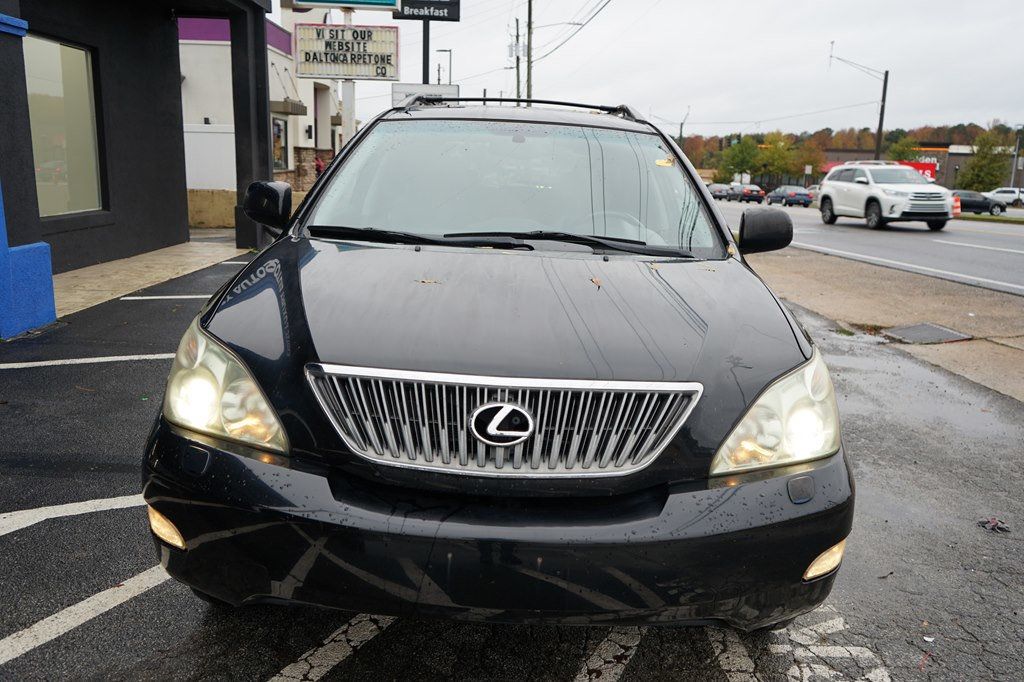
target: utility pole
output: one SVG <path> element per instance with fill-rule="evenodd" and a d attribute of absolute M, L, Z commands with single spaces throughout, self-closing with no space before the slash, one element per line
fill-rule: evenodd
<path fill-rule="evenodd" d="M 878 129 L 876 137 L 876 142 L 874 159 L 877 160 L 881 159 L 884 120 L 887 94 L 887 89 L 889 74 L 889 70 L 884 70 L 882 96 L 880 105 Z"/>
<path fill-rule="evenodd" d="M 532 47 L 533 39 L 533 0 L 528 0 L 527 35 L 527 90 L 526 95 L 527 99 L 532 99 L 533 95 L 533 52 Z"/>
<path fill-rule="evenodd" d="M 453 49 L 439 49 L 435 52 L 442 53 L 447 53 L 448 55 L 449 66 L 448 71 L 448 84 L 451 85 L 452 83 L 452 61 Z"/>
<path fill-rule="evenodd" d="M 440 62 L 438 62 L 437 67 L 437 84 L 440 85 L 441 83 L 441 66 Z"/>
<path fill-rule="evenodd" d="M 835 41 L 831 41 L 830 45 L 829 64 L 829 70 L 833 61 L 839 61 L 871 77 L 882 81 L 882 95 L 879 112 L 879 122 L 876 137 L 875 151 L 874 156 L 875 160 L 879 160 L 881 155 L 884 120 L 889 72 L 888 70 L 883 71 L 834 55 L 834 45 Z"/>
<path fill-rule="evenodd" d="M 683 132 L 684 126 L 690 114 L 690 105 L 688 105 L 686 114 L 683 119 L 680 123 L 679 130 L 679 146 L 682 147 L 683 145 Z"/>
<path fill-rule="evenodd" d="M 516 21 L 515 48 L 516 89 L 516 99 L 522 99 L 521 86 L 521 58 L 520 35 L 520 21 L 517 16 Z"/>

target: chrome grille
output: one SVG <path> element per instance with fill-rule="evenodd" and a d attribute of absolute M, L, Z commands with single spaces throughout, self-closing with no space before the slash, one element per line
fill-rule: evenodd
<path fill-rule="evenodd" d="M 342 439 L 356 454 L 382 464 L 476 475 L 507 477 L 611 476 L 632 473 L 649 465 L 669 443 L 699 399 L 703 387 L 697 383 L 520 379 L 431 373 L 316 364 L 306 366 L 307 378 L 318 400 Z M 493 403 L 508 403 L 524 409 L 534 418 L 534 434 L 524 442 L 508 448 L 486 445 L 473 436 L 468 422 L 475 409 Z"/>
<path fill-rule="evenodd" d="M 948 210 L 944 202 L 942 203 L 917 203 L 911 202 L 909 205 L 907 210 L 914 212 L 927 213 L 931 212 L 935 213 L 946 214 Z"/>
<path fill-rule="evenodd" d="M 942 192 L 936 192 L 920 191 L 918 192 L 912 192 L 910 196 L 911 201 L 940 201 L 944 202 L 946 197 Z"/>

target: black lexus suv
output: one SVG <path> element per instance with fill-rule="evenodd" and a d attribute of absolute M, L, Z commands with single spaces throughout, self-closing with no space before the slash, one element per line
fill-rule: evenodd
<path fill-rule="evenodd" d="M 144 458 L 144 494 L 159 558 L 168 572 L 213 604 L 300 603 L 397 616 L 435 616 L 503 622 L 729 624 L 747 631 L 776 625 L 817 607 L 831 590 L 852 524 L 854 489 L 843 447 L 833 385 L 820 353 L 784 306 L 744 261 L 744 254 L 785 247 L 793 237 L 790 218 L 777 209 L 748 209 L 734 238 L 694 170 L 675 143 L 629 108 L 413 98 L 368 123 L 330 166 L 293 216 L 289 186 L 273 182 L 252 185 L 243 203 L 247 216 L 281 234 L 208 301 L 181 341 Z"/>

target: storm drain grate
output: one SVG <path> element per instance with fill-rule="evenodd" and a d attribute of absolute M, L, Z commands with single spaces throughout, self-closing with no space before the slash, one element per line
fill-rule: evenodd
<path fill-rule="evenodd" d="M 930 323 L 924 323 L 909 326 L 889 328 L 883 331 L 885 335 L 901 343 L 914 344 L 935 344 L 969 340 L 971 336 L 942 326 Z"/>

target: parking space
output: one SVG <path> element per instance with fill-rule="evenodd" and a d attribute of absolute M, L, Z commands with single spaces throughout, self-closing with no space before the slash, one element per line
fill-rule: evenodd
<path fill-rule="evenodd" d="M 645 680 L 649 679 L 766 680 L 1014 679 L 1024 667 L 1024 549 L 1017 533 L 998 535 L 977 527 L 978 517 L 1022 518 L 1020 456 L 1024 443 L 1024 410 L 1018 402 L 916 360 L 866 334 L 837 333 L 835 323 L 804 311 L 796 312 L 823 349 L 833 370 L 858 487 L 857 517 L 845 565 L 827 605 L 780 631 L 748 635 L 721 628 L 516 626 L 403 619 L 301 608 L 251 607 L 227 611 L 210 608 L 162 572 L 148 532 L 138 481 L 143 443 L 162 400 L 163 385 L 178 338 L 202 304 L 240 265 L 234 259 L 76 313 L 41 333 L 0 345 L 0 432 L 4 442 L 0 482 L 0 678 L 195 679 L 444 679 Z"/>

